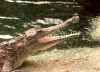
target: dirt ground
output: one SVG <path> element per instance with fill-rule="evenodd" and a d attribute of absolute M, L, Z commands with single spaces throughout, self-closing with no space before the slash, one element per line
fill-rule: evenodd
<path fill-rule="evenodd" d="M 59 50 L 55 49 L 51 51 L 48 51 L 41 53 L 40 54 L 29 57 L 22 67 L 18 69 L 23 70 L 30 70 L 32 72 L 100 72 L 100 48 L 98 47 L 96 48 L 79 48 L 64 50 Z"/>

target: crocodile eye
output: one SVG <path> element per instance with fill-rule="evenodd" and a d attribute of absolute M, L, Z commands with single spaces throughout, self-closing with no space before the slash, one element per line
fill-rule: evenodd
<path fill-rule="evenodd" d="M 44 32 L 42 30 L 38 30 L 37 33 L 39 33 Z"/>
<path fill-rule="evenodd" d="M 41 33 L 42 32 L 41 28 L 42 29 L 40 26 L 37 26 L 33 29 L 38 33 Z"/>

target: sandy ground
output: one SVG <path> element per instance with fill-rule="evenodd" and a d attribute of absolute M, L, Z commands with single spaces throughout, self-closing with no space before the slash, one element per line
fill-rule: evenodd
<path fill-rule="evenodd" d="M 41 53 L 40 54 L 29 57 L 22 67 L 18 68 L 21 70 L 30 70 L 30 72 L 100 72 L 100 48 L 98 47 L 96 48 L 79 48 L 64 50 L 59 50 L 55 49 L 51 51 L 48 51 Z"/>

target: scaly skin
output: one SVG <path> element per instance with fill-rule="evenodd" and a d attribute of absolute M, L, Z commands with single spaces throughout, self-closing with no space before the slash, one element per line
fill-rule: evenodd
<path fill-rule="evenodd" d="M 17 37 L 16 38 L 11 40 L 7 42 L 2 42 L 0 45 L 0 72 L 12 72 L 10 71 L 17 72 L 22 72 L 24 71 L 14 70 L 19 67 L 20 67 L 27 58 L 27 57 L 40 50 L 44 50 L 49 48 L 55 45 L 60 42 L 74 37 L 78 37 L 80 34 L 81 33 L 76 33 L 64 36 L 49 37 L 45 37 L 47 36 L 53 32 L 57 31 L 66 27 L 70 25 L 71 23 L 76 22 L 80 19 L 79 18 L 78 16 L 75 16 L 71 18 L 61 24 L 55 26 L 47 27 L 49 28 L 44 28 L 36 27 L 28 30 L 21 35 Z M 27 70 L 26 72 L 28 72 Z"/>

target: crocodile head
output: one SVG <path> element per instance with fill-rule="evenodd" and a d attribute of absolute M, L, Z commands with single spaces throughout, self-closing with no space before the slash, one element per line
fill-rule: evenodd
<path fill-rule="evenodd" d="M 49 38 L 49 34 L 50 34 L 64 28 L 68 26 L 72 23 L 76 22 L 80 19 L 79 18 L 78 16 L 75 16 L 62 23 L 57 25 L 46 28 L 42 28 L 38 27 L 33 28 L 25 32 L 26 36 L 27 34 L 27 40 L 30 42 L 27 42 L 27 46 L 29 47 L 26 47 L 30 49 L 28 50 L 33 50 L 33 49 L 38 51 L 39 50 L 43 50 L 51 47 L 62 41 L 75 37 L 79 36 L 80 35 L 79 31 L 78 33 L 70 34 L 71 35 L 58 36 L 50 36 Z"/>

